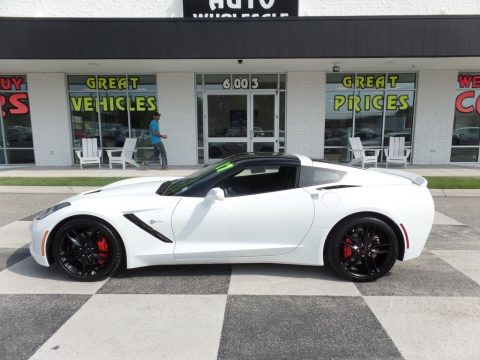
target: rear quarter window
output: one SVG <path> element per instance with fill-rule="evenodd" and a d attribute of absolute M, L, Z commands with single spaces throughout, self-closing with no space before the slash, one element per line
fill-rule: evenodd
<path fill-rule="evenodd" d="M 305 187 L 325 184 L 338 182 L 344 177 L 346 173 L 341 171 L 316 167 L 302 166 L 300 172 L 299 187 Z"/>

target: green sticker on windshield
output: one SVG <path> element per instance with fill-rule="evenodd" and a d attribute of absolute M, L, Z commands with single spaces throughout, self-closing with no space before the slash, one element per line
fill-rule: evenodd
<path fill-rule="evenodd" d="M 220 165 L 215 168 L 216 170 L 216 172 L 222 172 L 227 170 L 233 167 L 234 165 L 232 163 L 228 162 L 225 163 Z"/>

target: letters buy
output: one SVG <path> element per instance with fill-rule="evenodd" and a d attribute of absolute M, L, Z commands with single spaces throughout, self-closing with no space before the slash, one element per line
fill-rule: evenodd
<path fill-rule="evenodd" d="M 28 94 L 26 93 L 12 92 L 14 93 L 4 93 L 0 94 L 0 106 L 2 110 L 2 117 L 6 117 L 8 115 L 21 115 L 28 114 L 29 110 L 28 103 L 25 102 L 28 100 Z M 13 77 L 0 77 L 0 90 L 9 91 L 20 91 L 23 83 L 23 77 Z"/>

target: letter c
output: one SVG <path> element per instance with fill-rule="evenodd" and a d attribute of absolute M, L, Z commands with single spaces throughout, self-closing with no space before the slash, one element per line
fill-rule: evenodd
<path fill-rule="evenodd" d="M 467 92 L 460 93 L 457 97 L 455 103 L 456 106 L 456 110 L 462 113 L 470 113 L 474 111 L 474 106 L 472 105 L 465 107 L 463 105 L 463 101 L 468 98 L 474 98 L 476 92 L 472 91 L 465 91 Z"/>

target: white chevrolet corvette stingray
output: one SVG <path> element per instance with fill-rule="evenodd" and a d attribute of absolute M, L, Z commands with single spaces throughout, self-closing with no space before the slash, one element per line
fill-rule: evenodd
<path fill-rule="evenodd" d="M 113 274 L 122 264 L 129 268 L 156 265 L 224 263 L 277 263 L 311 265 L 327 265 L 345 279 L 356 281 L 373 281 L 389 272 L 396 260 L 407 260 L 419 256 L 430 232 L 434 216 L 434 206 L 424 178 L 405 172 L 381 169 L 360 169 L 314 161 L 302 155 L 257 153 L 236 155 L 204 168 L 184 178 L 173 179 L 157 178 L 135 178 L 117 182 L 101 188 L 74 196 L 40 213 L 32 223 L 31 254 L 40 265 L 49 266 L 54 263 L 69 276 L 82 281 L 96 281 Z"/>

